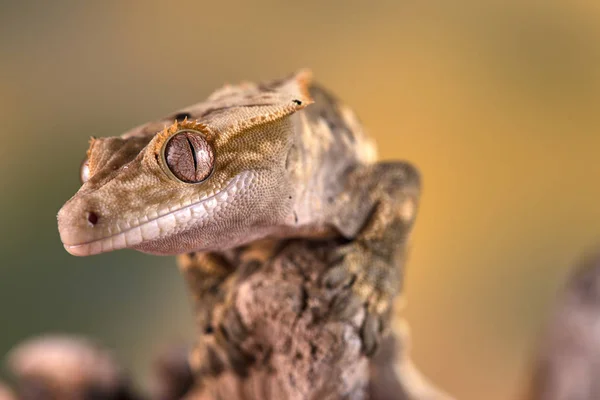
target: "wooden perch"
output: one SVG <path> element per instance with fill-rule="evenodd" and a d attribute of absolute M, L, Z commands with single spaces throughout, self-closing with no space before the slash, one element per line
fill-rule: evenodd
<path fill-rule="evenodd" d="M 321 283 L 321 277 L 327 269 L 327 253 L 337 245 L 336 241 L 316 242 L 297 240 L 246 252 L 238 267 L 212 277 L 198 276 L 197 270 L 183 268 L 195 298 L 199 325 L 202 331 L 190 359 L 197 374 L 191 389 L 191 373 L 185 355 L 180 349 L 162 357 L 157 366 L 157 381 L 151 398 L 163 400 L 178 399 L 186 392 L 185 399 L 209 400 L 276 399 L 329 399 L 420 400 L 449 399 L 427 383 L 408 360 L 405 334 L 400 323 L 391 324 L 397 335 L 389 335 L 391 329 L 383 329 L 378 337 L 368 339 L 379 343 L 380 350 L 371 358 L 364 355 L 365 338 L 362 332 L 368 322 L 364 308 L 348 288 L 329 289 Z M 105 353 L 82 339 L 39 341 L 26 344 L 13 353 L 11 364 L 21 382 L 20 398 L 86 400 L 93 387 L 94 399 L 132 399 L 137 398 L 124 378 L 115 379 L 120 370 Z M 57 350 L 64 352 L 68 364 L 56 362 L 55 369 L 48 365 L 49 353 L 56 354 Z M 32 387 L 47 390 L 48 396 L 31 397 L 25 394 Z M 73 368 L 78 359 L 85 368 L 80 371 Z M 90 358 L 104 362 L 89 363 Z M 70 385 L 72 394 L 66 397 Z"/>
<path fill-rule="evenodd" d="M 348 288 L 329 289 L 321 284 L 320 278 L 329 266 L 323 261 L 335 243 L 313 243 L 306 241 L 290 241 L 281 247 L 267 252 L 256 251 L 256 256 L 240 263 L 239 268 L 225 273 L 216 281 L 201 279 L 189 270 L 185 271 L 194 293 L 195 285 L 213 284 L 216 290 L 202 290 L 203 296 L 196 297 L 201 333 L 191 359 L 198 372 L 193 377 L 186 351 L 180 348 L 165 352 L 156 363 L 156 379 L 151 395 L 146 397 L 136 394 L 110 352 L 85 339 L 76 337 L 44 337 L 26 342 L 9 355 L 9 366 L 18 380 L 15 392 L 0 384 L 0 400 L 129 400 L 142 399 L 173 400 L 185 398 L 190 400 L 243 399 L 317 399 L 428 400 L 449 398 L 428 384 L 407 358 L 407 338 L 400 322 L 391 323 L 393 334 L 381 333 L 379 351 L 371 359 L 362 354 L 365 313 L 362 305 L 354 302 Z M 572 275 L 559 297 L 541 344 L 530 390 L 525 398 L 529 400 L 596 400 L 600 398 L 600 299 L 600 255 L 588 259 Z"/>
<path fill-rule="evenodd" d="M 221 271 L 210 276 L 199 276 L 197 270 L 183 268 L 195 298 L 200 334 L 190 360 L 197 373 L 193 376 L 187 353 L 182 347 L 163 353 L 156 365 L 156 380 L 151 394 L 146 397 L 136 394 L 110 352 L 83 338 L 71 337 L 45 337 L 24 343 L 11 353 L 8 363 L 18 381 L 15 392 L 0 384 L 0 400 L 133 400 L 140 399 L 177 400 L 314 399 L 429 400 L 450 398 L 432 387 L 416 370 L 407 355 L 408 340 L 400 322 L 394 321 L 373 340 L 379 342 L 379 351 L 370 359 L 363 354 L 366 317 L 362 304 L 356 302 L 349 288 L 330 289 L 321 284 L 321 276 L 329 267 L 325 261 L 336 242 L 312 242 L 299 240 L 255 250 L 234 269 Z M 572 274 L 560 296 L 541 343 L 527 400 L 600 400 L 600 254 L 590 258 Z"/>
<path fill-rule="evenodd" d="M 225 278 L 220 287 L 224 289 L 215 299 L 196 298 L 197 307 L 205 310 L 209 324 L 204 318 L 199 323 L 208 333 L 201 335 L 191 363 L 202 373 L 195 389 L 187 398 L 192 399 L 323 399 L 444 399 L 448 398 L 429 386 L 408 361 L 404 344 L 385 330 L 373 338 L 365 338 L 364 331 L 369 323 L 364 307 L 353 294 L 351 287 L 330 289 L 321 283 L 321 277 L 327 270 L 328 253 L 338 244 L 334 242 L 314 242 L 298 240 L 286 242 L 283 246 L 256 252 L 256 258 L 247 261 Z M 381 348 L 376 357 L 370 359 L 364 355 L 365 340 L 381 341 Z M 193 282 L 205 281 L 194 276 L 195 271 L 184 269 L 195 293 L 207 291 L 194 288 Z"/>

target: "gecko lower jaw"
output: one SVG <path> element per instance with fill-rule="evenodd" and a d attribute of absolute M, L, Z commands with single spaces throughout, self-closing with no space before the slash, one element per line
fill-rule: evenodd
<path fill-rule="evenodd" d="M 71 244 L 63 243 L 65 250 L 75 256 L 87 256 L 127 248 L 132 248 L 146 242 L 160 239 L 167 235 L 181 232 L 198 225 L 216 212 L 219 208 L 227 206 L 235 196 L 247 186 L 252 177 L 251 172 L 242 172 L 232 179 L 223 190 L 199 201 L 167 213 L 118 233 L 83 243 Z"/>

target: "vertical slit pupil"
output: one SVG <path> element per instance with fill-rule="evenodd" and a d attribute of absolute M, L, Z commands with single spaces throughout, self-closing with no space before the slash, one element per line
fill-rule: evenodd
<path fill-rule="evenodd" d="M 189 136 L 186 135 L 186 139 L 191 151 L 194 165 L 194 174 L 196 174 L 197 168 L 197 159 L 196 152 L 194 146 L 191 141 L 189 137 Z"/>
<path fill-rule="evenodd" d="M 214 153 L 209 143 L 203 138 L 201 133 L 190 129 L 186 129 L 178 132 L 169 140 L 166 143 L 163 151 L 164 161 L 167 167 L 177 180 L 187 183 L 198 183 L 206 179 L 210 174 L 214 166 Z"/>

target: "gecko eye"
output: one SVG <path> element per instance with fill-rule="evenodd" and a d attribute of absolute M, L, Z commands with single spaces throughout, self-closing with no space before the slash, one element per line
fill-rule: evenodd
<path fill-rule="evenodd" d="M 164 160 L 171 173 L 178 179 L 187 183 L 198 183 L 203 181 L 208 178 L 214 167 L 214 153 L 212 148 L 201 133 L 193 130 L 183 130 L 172 136 L 166 144 L 164 150 Z"/>
<path fill-rule="evenodd" d="M 90 176 L 90 174 L 89 161 L 87 157 L 82 163 L 80 169 L 80 180 L 83 185 L 85 183 L 89 180 Z"/>

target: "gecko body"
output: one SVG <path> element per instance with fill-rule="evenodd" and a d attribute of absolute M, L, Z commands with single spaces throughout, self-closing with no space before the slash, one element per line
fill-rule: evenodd
<path fill-rule="evenodd" d="M 321 279 L 327 288 L 348 287 L 368 315 L 361 331 L 364 355 L 372 355 L 377 346 L 377 339 L 386 328 L 394 299 L 401 289 L 402 265 L 409 236 L 416 214 L 420 190 L 419 174 L 411 164 L 403 162 L 378 162 L 375 146 L 352 111 L 324 89 L 312 83 L 309 71 L 302 71 L 284 79 L 258 84 L 247 83 L 218 90 L 205 101 L 183 109 L 162 119 L 142 125 L 119 136 L 92 139 L 81 172 L 83 186 L 58 212 L 59 233 L 66 250 L 79 257 L 126 248 L 159 255 L 177 255 L 196 298 L 201 300 L 204 311 L 211 302 L 211 294 L 236 267 L 235 263 L 267 241 L 272 249 L 289 239 L 338 240 L 335 249 L 328 252 L 328 269 Z"/>

